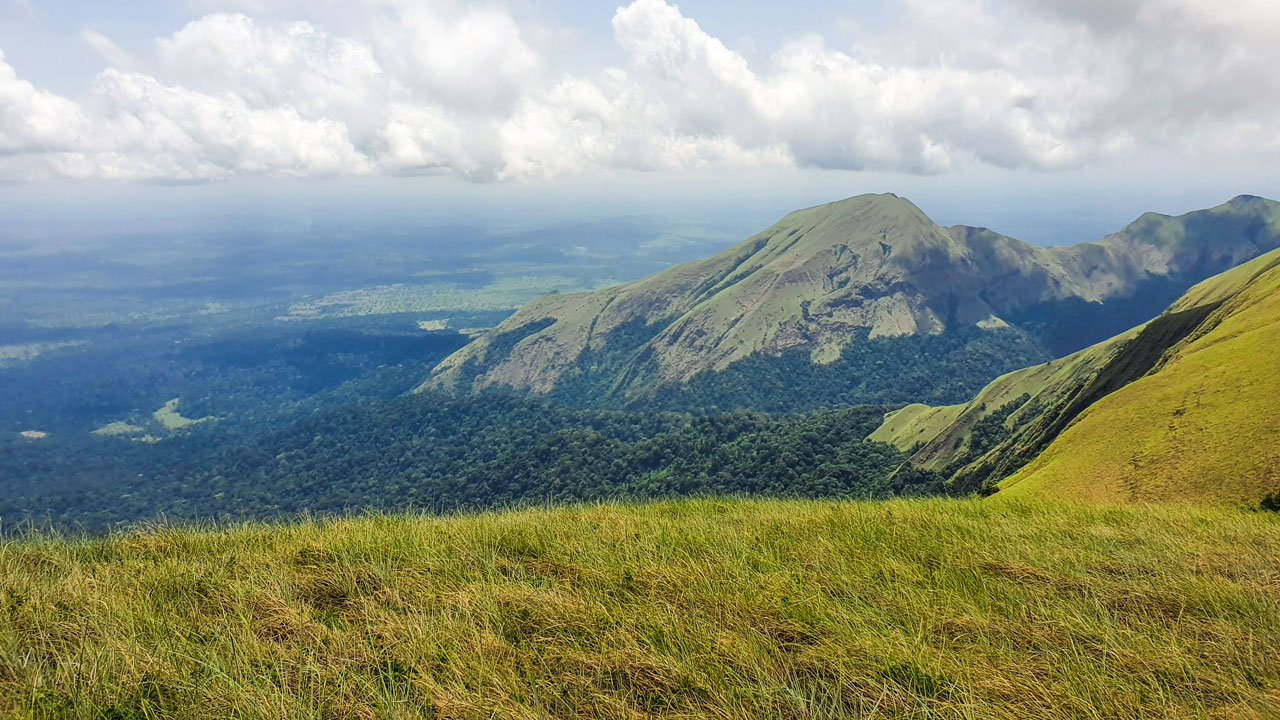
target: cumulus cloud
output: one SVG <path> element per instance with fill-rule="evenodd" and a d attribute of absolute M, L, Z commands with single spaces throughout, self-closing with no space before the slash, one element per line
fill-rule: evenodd
<path fill-rule="evenodd" d="M 347 116 L 387 97 L 382 70 L 368 46 L 353 39 L 334 37 L 304 20 L 277 26 L 256 23 L 246 14 L 211 14 L 188 24 L 170 37 L 158 39 L 158 60 L 166 76 L 182 86 L 209 93 L 232 92 L 249 104 L 257 106 L 288 105 L 309 116 Z"/>
<path fill-rule="evenodd" d="M 87 125 L 78 105 L 70 100 L 37 88 L 32 84 L 18 77 L 16 72 L 5 60 L 4 54 L 0 50 L 0 158 L 6 155 L 55 153 L 71 150 L 81 145 Z"/>
<path fill-rule="evenodd" d="M 102 72 L 95 84 L 100 137 L 95 144 L 98 174 L 120 178 L 151 177 L 182 179 L 220 178 L 238 174 L 276 173 L 294 175 L 325 175 L 368 172 L 368 161 L 351 144 L 344 124 L 330 119 L 305 119 L 296 108 L 285 105 L 262 108 L 251 107 L 243 98 L 232 94 L 214 95 L 163 84 L 151 76 L 114 70 Z"/>
<path fill-rule="evenodd" d="M 309 4 L 284 0 L 234 3 L 242 12 L 212 12 L 157 40 L 151 53 L 129 52 L 90 29 L 80 38 L 108 64 L 81 98 L 60 97 L 21 79 L 0 55 L 0 177 L 89 176 L 166 179 L 215 179 L 247 174 L 449 173 L 477 181 L 543 178 L 600 170 L 784 165 L 936 173 L 975 164 L 1050 170 L 1080 166 L 1142 150 L 1241 154 L 1280 150 L 1280 3 L 1260 0 L 900 0 L 902 21 L 890 29 L 856 31 L 841 47 L 819 34 L 790 39 L 763 57 L 747 59 L 666 0 L 636 0 L 617 9 L 610 27 L 620 59 L 615 67 L 561 72 L 552 47 L 538 50 L 507 11 L 447 0 L 362 0 L 341 5 L 349 21 L 326 26 L 303 16 Z M 202 2 L 214 10 L 230 2 Z"/>
<path fill-rule="evenodd" d="M 495 9 L 470 9 L 454 8 L 445 3 L 395 0 L 384 5 L 371 29 L 372 44 L 381 59 L 414 95 L 466 112 L 500 114 L 508 112 L 527 89 L 538 83 L 541 60 L 526 43 L 516 22 L 507 14 Z"/>
<path fill-rule="evenodd" d="M 1248 120 L 1275 116 L 1280 106 L 1280 86 L 1272 69 L 1280 59 L 1280 20 L 1274 3 L 1248 3 L 1224 13 L 1199 0 L 1123 0 L 1081 3 L 1074 0 L 1030 0 L 997 8 L 983 0 L 906 0 L 908 24 L 899 32 L 866 37 L 849 52 L 833 49 L 817 34 L 786 43 L 756 69 L 663 0 L 638 0 L 614 15 L 615 34 L 651 98 L 669 108 L 673 127 L 695 135 L 730 137 L 751 148 L 779 142 L 797 164 L 821 167 L 942 172 L 973 160 L 1003 167 L 1068 168 L 1146 145 L 1210 142 L 1208 146 L 1257 144 L 1275 149 L 1279 137 L 1259 137 Z"/>

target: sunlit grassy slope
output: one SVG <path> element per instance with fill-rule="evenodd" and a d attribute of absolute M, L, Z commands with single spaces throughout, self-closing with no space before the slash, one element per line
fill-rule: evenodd
<path fill-rule="evenodd" d="M 102 718 L 838 718 L 1263 718 L 1280 716 L 1280 515 L 1235 510 L 1145 507 L 1101 509 L 999 499 L 870 503 L 697 500 L 632 507 L 571 508 L 446 519 L 398 516 L 196 532 L 162 529 L 88 541 L 28 540 L 0 549 L 0 716 Z"/>
<path fill-rule="evenodd" d="M 903 451 L 918 448 L 912 460 L 918 466 L 935 470 L 945 467 L 965 455 L 974 426 L 984 418 L 1023 396 L 1029 398 L 1009 422 L 1018 422 L 1023 414 L 1032 415 L 1070 395 L 1108 364 L 1125 343 L 1137 334 L 1136 329 L 1063 358 L 1009 373 L 994 380 L 967 404 L 936 407 L 918 404 L 909 405 L 887 415 L 882 426 L 869 436 L 871 440 L 888 443 Z"/>
<path fill-rule="evenodd" d="M 1001 376 L 965 405 L 938 407 L 911 405 L 890 414 L 870 438 L 915 451 L 909 463 L 917 468 L 944 472 L 955 482 L 973 487 L 1003 479 L 1001 491 L 1013 495 L 1048 495 L 1088 501 L 1253 504 L 1280 489 L 1280 394 L 1275 391 L 1280 362 L 1280 250 L 1273 251 L 1195 285 L 1153 321 L 1072 355 Z M 993 446 L 973 452 L 975 427 L 1001 409 L 1009 411 L 1003 422 L 1004 437 Z"/>
<path fill-rule="evenodd" d="M 1249 503 L 1280 489 L 1280 385 L 1280 255 L 1272 253 L 1192 289 L 1170 312 L 1217 302 L 1223 303 L 1192 335 L 1168 352 L 1156 370 L 1095 402 L 1029 465 L 1003 483 L 1004 491 L 1014 494 L 1032 493 L 1104 501 L 1127 500 L 1198 503 L 1202 502 Z"/>

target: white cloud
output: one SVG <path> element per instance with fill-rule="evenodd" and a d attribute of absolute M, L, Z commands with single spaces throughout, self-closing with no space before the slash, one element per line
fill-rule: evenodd
<path fill-rule="evenodd" d="M 86 129 L 86 124 L 78 106 L 73 102 L 52 93 L 35 88 L 31 83 L 19 78 L 13 68 L 5 62 L 4 54 L 0 50 L 0 156 L 23 154 L 55 153 L 74 149 L 80 145 Z"/>
<path fill-rule="evenodd" d="M 493 9 L 454 8 L 451 3 L 408 0 L 390 0 L 376 4 L 381 11 L 373 13 L 374 20 L 369 32 L 377 56 L 407 87 L 417 97 L 463 111 L 489 114 L 509 112 L 525 91 L 540 81 L 541 60 L 525 42 L 515 21 L 506 13 Z"/>
<path fill-rule="evenodd" d="M 85 106 L 40 90 L 16 78 L 11 68 L 0 60 L 0 170 L 11 177 L 34 178 L 51 176 L 181 180 L 226 178 L 239 174 L 331 175 L 369 172 L 370 164 L 348 141 L 345 126 L 333 120 L 305 120 L 292 108 L 252 109 L 234 95 L 212 96 L 180 87 L 166 86 L 150 76 L 109 69 L 99 75 Z"/>
<path fill-rule="evenodd" d="M 611 28 L 623 64 L 565 75 L 556 59 L 536 51 L 515 20 L 500 8 L 443 0 L 374 0 L 326 5 L 283 0 L 201 2 L 214 9 L 237 5 L 245 13 L 210 13 L 157 40 L 153 54 L 130 53 L 90 29 L 80 36 L 108 65 L 81 99 L 63 98 L 25 83 L 0 57 L 0 176 L 94 176 L 173 179 L 222 178 L 245 174 L 451 173 L 477 181 L 543 178 L 600 170 L 789 165 L 934 173 L 976 164 L 1049 170 L 1074 167 L 1142 151 L 1239 154 L 1280 152 L 1280 3 L 1262 0 L 902 0 L 901 25 L 872 33 L 851 22 L 852 45 L 836 48 L 818 34 L 794 39 L 751 62 L 664 0 L 635 0 L 615 12 Z M 324 6 L 329 22 L 286 20 Z"/>
<path fill-rule="evenodd" d="M 111 177 L 156 177 L 182 179 L 220 178 L 238 174 L 275 173 L 293 175 L 361 174 L 369 170 L 368 160 L 353 148 L 343 124 L 329 119 L 305 119 L 290 105 L 255 109 L 235 95 L 214 96 L 183 88 L 164 85 L 150 76 L 107 69 L 99 76 L 94 89 L 99 111 L 101 138 L 96 145 L 101 174 Z"/>
<path fill-rule="evenodd" d="M 231 92 L 254 107 L 291 106 L 304 116 L 313 118 L 328 117 L 348 122 L 361 113 L 376 110 L 388 98 L 387 81 L 370 48 L 357 40 L 333 36 L 307 22 L 294 22 L 277 26 L 260 24 L 242 14 L 212 14 L 190 23 L 170 37 L 158 40 L 158 59 L 166 77 L 188 88 L 211 93 Z"/>
<path fill-rule="evenodd" d="M 661 0 L 638 0 L 615 15 L 614 29 L 652 95 L 669 106 L 676 129 L 691 133 L 732 138 L 750 148 L 780 143 L 798 164 L 821 167 L 939 172 L 974 158 L 999 166 L 1068 167 L 1088 155 L 1088 148 L 1069 142 L 1067 112 L 1049 105 L 1036 106 L 1036 79 L 1021 72 L 1023 57 L 988 57 L 967 66 L 945 58 L 910 59 L 911 45 L 886 41 L 883 51 L 855 55 L 831 49 L 818 35 L 802 38 L 780 47 L 760 72 Z M 938 36 L 957 30 L 957 21 L 980 22 L 978 17 L 917 17 L 918 22 L 938 25 Z M 951 8 L 931 5 L 926 10 Z"/>
<path fill-rule="evenodd" d="M 113 40 L 93 30 L 83 29 L 78 34 L 81 41 L 110 66 L 118 69 L 131 70 L 137 67 L 137 60 L 129 53 L 120 48 Z"/>
<path fill-rule="evenodd" d="M 480 125 L 481 121 L 463 122 L 440 106 L 399 103 L 391 106 L 389 117 L 378 133 L 380 144 L 379 160 L 384 170 L 391 172 L 452 172 L 473 180 L 491 180 L 500 164 L 500 149 L 496 147 L 495 129 L 490 125 Z"/>

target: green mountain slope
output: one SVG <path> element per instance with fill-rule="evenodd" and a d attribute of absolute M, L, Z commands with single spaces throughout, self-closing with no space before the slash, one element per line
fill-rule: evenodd
<path fill-rule="evenodd" d="M 546 393 L 572 386 L 574 396 L 626 400 L 653 397 L 661 388 L 692 387 L 733 368 L 752 368 L 733 383 L 750 385 L 769 372 L 748 362 L 803 355 L 806 366 L 839 368 L 809 381 L 839 385 L 859 382 L 874 359 L 859 357 L 858 348 L 881 340 L 876 353 L 892 357 L 897 352 L 888 342 L 912 337 L 937 338 L 967 331 L 958 344 L 963 350 L 988 336 L 1000 339 L 990 357 L 1015 356 L 1028 360 L 1064 353 L 1148 318 L 1194 282 L 1280 245 L 1280 203 L 1243 196 L 1219 207 L 1174 218 L 1149 214 L 1100 242 L 1043 249 L 981 228 L 937 226 L 908 200 L 890 195 L 865 195 L 792 213 L 769 229 L 706 260 L 687 263 L 642 280 L 593 292 L 551 295 L 540 298 L 438 366 L 423 387 L 468 391 L 497 386 Z M 859 394 L 839 401 L 892 400 L 874 393 L 901 380 L 890 371 Z M 771 391 L 774 396 L 788 392 L 785 381 Z M 914 346 L 905 355 L 932 352 Z M 930 380 L 946 382 L 945 371 Z"/>
<path fill-rule="evenodd" d="M 1280 254 L 1266 255 L 1267 266 L 1235 292 L 1214 303 L 1196 296 L 1174 306 L 1168 316 L 1185 316 L 1213 308 L 1191 334 L 1166 352 L 1156 371 L 1098 400 L 1029 464 L 1002 484 L 1010 493 L 1050 495 L 1095 500 L 1250 503 L 1280 490 L 1280 395 L 1276 391 L 1276 374 L 1280 367 Z"/>
<path fill-rule="evenodd" d="M 473 719 L 911 718 L 1017 720 L 1028 718 L 1273 718 L 1280 701 L 1280 515 L 1211 508 L 1084 508 L 1065 503 L 935 500 L 874 503 L 718 500 L 563 508 L 451 518 L 401 515 L 199 531 L 158 528 L 93 540 L 32 539 L 7 543 L 0 552 L 0 716 L 7 718 L 408 718 Z"/>
<path fill-rule="evenodd" d="M 1280 251 L 1273 251 L 1195 286 L 1152 322 L 1063 359 L 999 377 L 967 405 L 939 408 L 910 406 L 890 415 L 870 439 L 915 449 L 909 468 L 943 474 L 960 487 L 973 489 L 999 481 L 1003 491 L 1013 494 L 1048 494 L 1089 500 L 1252 503 L 1280 488 L 1280 427 L 1280 396 L 1273 392 L 1275 371 L 1280 367 Z"/>

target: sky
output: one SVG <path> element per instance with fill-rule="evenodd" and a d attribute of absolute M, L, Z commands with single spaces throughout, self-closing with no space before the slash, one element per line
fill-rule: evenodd
<path fill-rule="evenodd" d="M 802 206 L 868 191 L 894 191 L 912 198 L 937 221 L 986 225 L 1042 244 L 1091 239 L 1147 210 L 1176 213 L 1216 204 L 1242 192 L 1280 197 L 1280 3 L 1273 0 L 877 0 L 865 2 L 594 1 L 546 0 L 137 0 L 130 2 L 0 0 L 0 212 L 28 223 L 64 222 L 71 202 L 83 222 L 138 222 L 159 206 L 172 213 L 282 207 L 297 213 L 332 211 L 565 217 L 609 213 L 660 213 L 746 224 Z"/>

